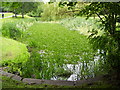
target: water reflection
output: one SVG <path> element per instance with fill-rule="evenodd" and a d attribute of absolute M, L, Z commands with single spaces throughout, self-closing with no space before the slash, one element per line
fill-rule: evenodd
<path fill-rule="evenodd" d="M 95 76 L 96 65 L 100 64 L 99 63 L 98 60 L 100 59 L 100 55 L 98 54 L 101 53 L 99 52 L 104 53 L 102 50 L 102 52 L 99 50 L 98 50 L 96 54 L 97 55 L 93 57 L 95 58 L 91 60 L 93 61 L 88 60 L 84 61 L 81 60 L 84 58 L 80 57 L 79 58 L 81 62 L 77 62 L 77 64 L 66 64 L 60 63 L 62 64 L 58 63 L 60 64 L 56 63 L 55 62 L 53 66 L 53 62 L 52 60 L 53 69 L 54 67 L 56 71 L 57 69 L 57 73 L 55 73 L 55 75 L 50 79 L 53 80 L 62 80 L 73 81 L 85 79 L 91 78 Z M 45 54 L 46 54 L 48 53 L 44 50 L 40 50 L 39 53 L 42 58 Z M 47 67 L 49 67 L 52 65 L 48 65 L 51 63 L 49 61 Z M 83 53 L 86 55 L 87 57 L 87 53 Z M 69 57 L 69 55 L 66 55 L 66 57 Z M 67 61 L 67 59 L 64 59 L 64 61 Z M 56 62 L 56 61 L 57 60 L 53 61 Z M 97 69 L 98 71 L 98 68 Z"/>
<path fill-rule="evenodd" d="M 55 76 L 50 79 L 52 80 L 62 80 L 73 81 L 85 79 L 91 78 L 95 76 L 94 70 L 96 69 L 94 69 L 95 67 L 98 63 L 98 61 L 100 57 L 99 56 L 95 56 L 94 59 L 94 61 L 89 61 L 89 63 L 87 62 L 78 62 L 78 64 L 63 64 L 63 67 L 65 71 L 73 73 L 68 77 L 56 76 Z"/>

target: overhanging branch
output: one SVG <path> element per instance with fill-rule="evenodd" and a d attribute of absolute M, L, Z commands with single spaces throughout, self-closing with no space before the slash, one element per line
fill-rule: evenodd
<path fill-rule="evenodd" d="M 98 13 L 96 13 L 98 17 L 99 17 L 102 22 L 105 22 L 103 20 Z"/>

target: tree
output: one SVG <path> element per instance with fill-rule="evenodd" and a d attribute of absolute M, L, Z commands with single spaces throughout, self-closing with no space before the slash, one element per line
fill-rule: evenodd
<path fill-rule="evenodd" d="M 16 16 L 18 14 L 22 14 L 22 18 L 24 18 L 24 14 L 25 14 L 34 10 L 37 9 L 38 3 L 36 2 L 2 2 L 2 5 L 5 9 L 6 7 L 8 11 L 12 11 L 15 15 Z"/>
<path fill-rule="evenodd" d="M 43 12 L 43 7 L 44 3 L 42 2 L 37 2 L 36 5 L 37 3 L 37 8 L 26 14 L 29 16 L 36 17 L 41 17 L 41 13 Z"/>
<path fill-rule="evenodd" d="M 120 78 L 120 29 L 118 28 L 117 27 L 117 21 L 119 20 L 117 20 L 120 16 L 120 3 L 112 2 L 91 2 L 93 3 L 89 3 L 86 7 L 79 11 L 79 15 L 83 16 L 83 15 L 87 17 L 88 18 L 94 15 L 98 16 L 99 18 L 99 22 L 101 23 L 100 25 L 102 28 L 101 29 L 103 33 L 102 35 L 98 35 L 98 30 L 92 30 L 92 32 L 90 33 L 92 33 L 89 37 L 91 41 L 91 43 L 92 43 L 95 50 L 100 50 L 99 54 L 101 55 L 100 59 L 104 61 L 104 66 L 105 64 L 110 67 L 106 69 L 110 72 L 113 72 L 117 74 L 117 78 Z M 75 6 L 73 5 L 72 5 L 66 4 L 70 6 Z"/>
<path fill-rule="evenodd" d="M 59 7 L 59 3 L 58 2 L 50 3 L 52 2 L 48 3 L 47 3 L 43 5 L 43 13 L 40 15 L 42 16 L 41 19 L 44 20 L 48 21 L 52 21 L 55 20 L 53 21 L 61 19 L 68 17 L 73 16 L 73 13 L 69 12 L 71 13 L 64 13 L 69 11 L 68 10 L 67 6 L 61 7 Z"/>
<path fill-rule="evenodd" d="M 94 36 L 97 34 L 97 30 L 93 30 L 92 34 L 90 35 L 90 39 L 91 39 L 94 46 L 94 48 L 99 49 L 100 49 L 101 56 L 104 56 L 104 61 L 105 59 L 106 63 L 110 65 L 111 69 L 115 71 L 116 69 L 118 73 L 120 69 L 120 57 L 119 59 L 120 55 L 120 30 L 117 30 L 117 18 L 118 18 L 120 14 L 119 9 L 120 11 L 120 3 L 116 3 L 110 2 L 107 3 L 99 2 L 97 3 L 92 3 L 84 8 L 81 12 L 80 10 L 80 15 L 86 15 L 88 18 L 93 15 L 96 14 L 99 18 L 103 28 L 100 30 L 104 30 L 102 31 L 105 33 L 100 36 Z M 101 52 L 104 51 L 104 53 Z"/>

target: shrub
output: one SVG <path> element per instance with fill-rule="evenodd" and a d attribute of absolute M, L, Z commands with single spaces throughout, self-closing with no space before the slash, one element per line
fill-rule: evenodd
<path fill-rule="evenodd" d="M 1 26 L 0 32 L 2 32 L 2 36 L 14 39 L 16 40 L 22 37 L 26 30 L 32 25 L 34 25 L 32 24 L 36 21 L 35 20 L 34 18 L 29 18 L 31 19 L 23 19 L 15 20 L 11 20 L 7 22 L 5 22 L 7 21 L 3 22 L 2 28 Z"/>
<path fill-rule="evenodd" d="M 19 28 L 17 28 L 15 23 L 8 22 L 4 22 L 6 23 L 3 23 L 2 27 L 1 31 L 2 29 L 2 36 L 14 39 L 16 39 L 16 38 L 21 36 L 21 30 L 20 32 Z"/>

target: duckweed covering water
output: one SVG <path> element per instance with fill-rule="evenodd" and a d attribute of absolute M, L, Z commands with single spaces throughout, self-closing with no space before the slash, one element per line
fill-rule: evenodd
<path fill-rule="evenodd" d="M 30 77 L 44 79 L 53 79 L 53 77 L 62 76 L 67 76 L 63 79 L 66 80 L 66 77 L 70 77 L 71 74 L 73 74 L 73 72 L 64 68 L 65 65 L 71 64 L 78 64 L 79 62 L 84 63 L 89 63 L 90 61 L 94 61 L 94 52 L 91 48 L 91 46 L 88 41 L 87 37 L 79 34 L 79 33 L 75 31 L 71 31 L 65 28 L 58 24 L 52 23 L 35 23 L 34 25 L 27 30 L 26 34 L 22 39 L 24 44 L 25 42 L 28 46 L 28 49 L 31 54 L 31 56 L 27 63 L 23 66 L 22 67 L 21 71 L 23 76 L 26 77 Z M 83 66 L 83 67 L 79 73 L 79 74 L 84 72 L 85 73 L 84 71 L 90 71 L 88 70 L 92 68 L 84 68 L 86 66 Z M 91 72 L 86 72 L 86 74 L 89 74 Z M 59 79 L 62 80 L 63 78 Z"/>

